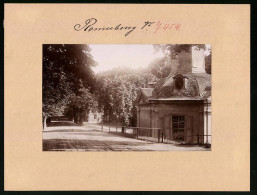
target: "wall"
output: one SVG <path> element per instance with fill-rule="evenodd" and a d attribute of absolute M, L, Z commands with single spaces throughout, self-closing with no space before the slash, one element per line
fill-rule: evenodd
<path fill-rule="evenodd" d="M 142 127 L 138 130 L 140 131 L 140 135 L 143 136 L 149 136 L 150 134 L 149 129 L 143 129 L 146 128 L 151 128 L 151 110 L 149 105 L 141 105 L 137 107 L 137 127 Z"/>
<path fill-rule="evenodd" d="M 140 114 L 139 112 L 140 120 L 140 124 L 138 120 L 138 126 L 143 127 L 145 126 L 153 128 L 160 128 L 163 130 L 166 139 L 172 139 L 173 135 L 172 126 L 172 115 L 181 115 L 185 116 L 185 132 L 184 130 L 185 141 L 191 143 L 198 143 L 197 136 L 192 135 L 203 134 L 204 125 L 203 110 L 203 101 L 177 101 L 172 103 L 165 103 L 151 104 L 151 110 L 149 106 L 140 106 Z M 158 131 L 152 131 L 152 137 L 158 137 Z M 200 137 L 200 143 L 204 143 L 203 137 Z M 150 115 L 151 112 L 151 117 Z"/>
<path fill-rule="evenodd" d="M 206 72 L 205 69 L 205 57 L 204 50 L 202 49 L 197 49 L 194 47 L 188 51 L 184 51 L 184 50 L 179 53 L 178 54 L 177 59 L 172 60 L 171 65 L 172 63 L 172 66 L 171 71 L 169 75 L 172 76 L 177 74 L 194 73 L 202 73 Z"/>
<path fill-rule="evenodd" d="M 171 71 L 169 75 L 169 76 L 173 76 L 177 74 L 191 73 L 192 71 L 192 57 L 191 50 L 189 51 L 184 51 L 184 50 L 179 53 L 178 52 L 177 58 L 172 60 L 171 62 L 172 68 L 171 66 Z"/>
<path fill-rule="evenodd" d="M 190 73 L 192 72 L 192 59 L 191 50 L 189 51 L 181 51 L 178 55 L 178 62 L 179 64 L 177 73 L 179 74 Z"/>

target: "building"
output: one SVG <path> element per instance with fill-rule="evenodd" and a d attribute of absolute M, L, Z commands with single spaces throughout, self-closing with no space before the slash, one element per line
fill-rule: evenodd
<path fill-rule="evenodd" d="M 203 50 L 200 50 L 193 47 L 190 51 L 182 51 L 173 62 L 171 71 L 168 77 L 161 79 L 152 87 L 146 88 L 142 88 L 138 98 L 137 111 L 137 125 L 139 128 L 142 135 L 146 134 L 149 135 L 149 129 L 152 137 L 158 137 L 159 132 L 154 130 L 159 127 L 166 140 L 175 140 L 195 144 L 193 143 L 211 144 L 211 75 L 205 72 L 205 55 Z"/>
<path fill-rule="evenodd" d="M 90 110 L 89 112 L 85 114 L 84 121 L 84 122 L 93 123 L 101 123 L 102 121 L 102 114 L 101 112 L 93 111 Z"/>

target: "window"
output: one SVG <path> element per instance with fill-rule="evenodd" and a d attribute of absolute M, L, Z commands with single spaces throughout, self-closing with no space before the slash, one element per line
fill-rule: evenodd
<path fill-rule="evenodd" d="M 184 82 L 182 77 L 178 77 L 177 79 L 176 77 L 175 84 L 176 89 L 181 90 L 184 85 Z"/>
<path fill-rule="evenodd" d="M 185 117 L 183 116 L 172 116 L 172 125 L 173 133 L 184 133 L 185 121 Z"/>

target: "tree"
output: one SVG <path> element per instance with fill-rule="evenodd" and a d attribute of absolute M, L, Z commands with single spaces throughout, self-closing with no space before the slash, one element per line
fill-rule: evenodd
<path fill-rule="evenodd" d="M 130 69 L 120 69 L 118 68 L 113 70 L 104 72 L 97 75 L 97 82 L 99 87 L 98 96 L 99 109 L 103 111 L 104 117 L 105 122 L 116 123 L 120 123 L 123 125 L 132 125 L 132 126 L 136 125 L 136 103 L 140 88 L 145 86 L 148 83 L 154 79 L 154 76 L 144 70 L 140 71 L 134 71 Z"/>
<path fill-rule="evenodd" d="M 205 57 L 205 67 L 206 73 L 211 74 L 211 67 L 212 57 L 212 53 L 211 50 L 209 55 Z"/>
<path fill-rule="evenodd" d="M 91 67 L 98 65 L 94 60 L 90 53 L 90 48 L 86 45 L 68 45 L 54 44 L 48 45 L 48 44 L 43 46 L 43 117 L 51 116 L 56 115 L 63 115 L 67 111 L 67 107 L 70 108 L 70 105 L 81 97 L 86 94 L 92 94 L 94 90 L 95 77 Z M 74 109 L 74 117 L 76 113 Z M 87 102 L 87 99 L 83 100 Z"/>
<path fill-rule="evenodd" d="M 148 67 L 153 74 L 158 78 L 160 79 L 164 78 L 168 76 L 172 69 L 172 66 L 174 69 L 173 63 L 177 63 L 174 61 L 176 61 L 178 54 L 182 52 L 183 51 L 189 51 L 194 47 L 197 49 L 202 49 L 206 50 L 208 49 L 205 44 L 161 44 L 157 45 L 153 45 L 155 51 L 157 52 L 162 51 L 164 55 L 164 57 L 156 59 L 151 62 Z M 211 64 L 210 63 L 208 68 L 210 69 Z"/>
<path fill-rule="evenodd" d="M 176 57 L 180 52 L 184 50 L 184 51 L 188 51 L 194 46 L 199 49 L 204 49 L 205 51 L 206 47 L 205 44 L 160 44 L 156 45 L 153 45 L 155 51 L 161 51 L 166 55 L 164 56 L 168 56 L 171 60 L 176 59 Z"/>
<path fill-rule="evenodd" d="M 97 101 L 95 97 L 92 93 L 88 92 L 90 91 L 82 85 L 80 89 L 78 94 L 73 96 L 70 100 L 66 107 L 65 114 L 67 116 L 71 119 L 73 119 L 75 123 L 82 125 L 85 112 L 89 111 L 91 108 L 91 110 L 96 109 L 97 105 Z"/>
<path fill-rule="evenodd" d="M 153 75 L 154 75 L 159 79 L 164 78 L 168 76 L 171 70 L 171 61 L 169 57 L 166 56 L 162 58 L 157 58 L 152 61 L 149 65 L 148 67 Z"/>

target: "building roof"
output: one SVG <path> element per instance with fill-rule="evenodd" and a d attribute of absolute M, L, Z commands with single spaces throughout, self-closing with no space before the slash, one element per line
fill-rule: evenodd
<path fill-rule="evenodd" d="M 149 82 L 148 85 L 152 85 L 156 84 L 156 81 L 151 81 L 153 82 Z"/>
<path fill-rule="evenodd" d="M 184 74 L 178 74 L 161 79 L 155 84 L 155 88 L 142 88 L 141 90 L 144 95 L 150 100 L 159 101 L 157 100 L 162 101 L 168 100 L 166 101 L 189 100 L 202 100 L 207 99 L 212 96 L 211 95 L 211 75 L 210 75 L 206 73 L 188 73 Z M 175 81 L 177 77 L 181 77 L 185 80 L 184 83 L 184 88 L 180 90 L 176 90 L 175 85 Z"/>
<path fill-rule="evenodd" d="M 186 100 L 202 100 L 202 98 L 198 97 L 193 98 L 195 97 L 171 97 L 169 98 L 156 98 L 158 99 L 151 98 L 148 100 L 161 101 L 171 101 Z"/>
<path fill-rule="evenodd" d="M 205 95 L 209 95 L 210 97 L 211 93 L 210 95 L 211 89 L 211 75 L 210 75 L 206 73 L 194 73 L 196 79 L 198 84 L 200 96 Z"/>

